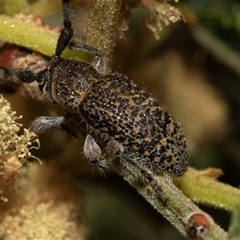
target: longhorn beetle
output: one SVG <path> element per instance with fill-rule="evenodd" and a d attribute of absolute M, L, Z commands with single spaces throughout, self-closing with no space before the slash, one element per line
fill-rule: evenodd
<path fill-rule="evenodd" d="M 92 132 L 106 136 L 109 142 L 107 149 L 111 155 L 119 156 L 122 161 L 126 161 L 141 172 L 148 181 L 154 181 L 148 171 L 157 172 L 162 171 L 176 176 L 180 176 L 186 171 L 189 161 L 184 133 L 177 122 L 148 94 L 142 90 L 124 74 L 117 72 L 106 72 L 104 61 L 99 51 L 91 46 L 77 42 L 72 38 L 73 34 L 72 23 L 69 16 L 69 0 L 63 0 L 63 23 L 64 27 L 60 34 L 54 55 L 52 56 L 45 69 L 35 74 L 30 71 L 19 71 L 2 68 L 0 68 L 0 73 L 6 76 L 11 75 L 16 77 L 21 81 L 27 83 L 37 81 L 44 98 L 51 103 L 62 109 L 66 114 L 65 116 L 55 117 L 42 117 L 38 118 L 33 122 L 32 127 L 33 131 L 38 132 L 43 132 L 55 128 L 64 126 L 67 116 L 74 115 L 79 117 L 79 123 L 83 120 Z M 91 162 L 104 168 L 105 164 L 101 165 L 99 160 L 101 155 L 101 150 L 92 136 L 87 136 L 84 148 L 84 153 Z M 95 56 L 91 64 L 75 60 L 67 60 L 60 57 L 66 46 L 67 48 L 89 52 Z"/>

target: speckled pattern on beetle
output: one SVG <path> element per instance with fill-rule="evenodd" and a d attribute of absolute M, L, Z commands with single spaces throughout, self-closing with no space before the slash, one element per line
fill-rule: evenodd
<path fill-rule="evenodd" d="M 79 121 L 84 120 L 89 127 L 100 135 L 103 134 L 108 137 L 109 142 L 114 140 L 124 147 L 124 153 L 133 157 L 132 161 L 139 162 L 140 165 L 155 172 L 160 170 L 177 176 L 181 176 L 186 171 L 189 161 L 186 142 L 183 132 L 178 123 L 148 94 L 142 90 L 132 81 L 126 76 L 118 72 L 106 72 L 104 62 L 98 50 L 88 45 L 74 41 L 72 38 L 73 35 L 72 24 L 69 17 L 69 0 L 63 0 L 64 28 L 59 37 L 55 53 L 47 65 L 45 69 L 35 74 L 29 71 L 20 72 L 3 68 L 0 68 L 0 74 L 13 75 L 23 82 L 30 82 L 37 81 L 45 99 L 55 105 L 62 108 L 68 116 L 72 114 L 79 114 Z M 42 117 L 38 118 L 33 122 L 32 129 L 36 132 L 43 132 L 50 129 L 63 126 L 66 116 L 61 117 Z M 66 60 L 60 57 L 65 47 L 89 52 L 96 56 L 90 64 L 75 60 Z M 91 150 L 92 146 L 98 146 L 94 143 L 86 144 L 87 154 L 91 157 Z M 99 159 L 98 155 L 102 153 L 97 147 L 94 155 L 96 159 L 89 159 L 95 162 Z"/>
<path fill-rule="evenodd" d="M 185 172 L 188 164 L 188 158 L 186 142 L 183 132 L 177 122 L 160 106 L 156 100 L 151 97 L 126 76 L 118 72 L 111 72 L 104 74 L 95 69 L 92 65 L 82 62 L 59 58 L 52 60 L 49 65 L 48 80 L 45 84 L 45 97 L 62 106 L 67 112 L 78 113 L 85 122 L 92 128 L 104 133 L 123 145 L 128 154 L 134 153 L 135 160 L 139 160 L 144 159 L 143 163 L 145 167 L 155 170 L 161 170 L 179 176 Z"/>
<path fill-rule="evenodd" d="M 136 160 L 144 159 L 145 166 L 154 170 L 154 168 L 163 170 L 178 176 L 184 173 L 188 164 L 188 157 L 184 135 L 179 125 L 164 109 L 160 107 L 157 101 L 152 98 L 146 93 L 138 87 L 124 75 L 119 73 L 109 73 L 105 75 L 100 74 L 98 80 L 89 89 L 79 105 L 79 111 L 84 120 L 95 129 L 107 134 L 123 145 L 127 152 L 134 152 Z"/>

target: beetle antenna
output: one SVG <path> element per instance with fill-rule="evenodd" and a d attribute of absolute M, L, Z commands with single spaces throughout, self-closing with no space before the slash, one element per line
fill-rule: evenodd
<path fill-rule="evenodd" d="M 54 57 L 60 57 L 65 48 L 67 47 L 73 35 L 72 23 L 71 23 L 69 15 L 69 0 L 64 0 L 62 1 L 63 17 L 63 23 L 64 27 L 61 32 L 59 37 L 58 40 L 56 48 Z"/>

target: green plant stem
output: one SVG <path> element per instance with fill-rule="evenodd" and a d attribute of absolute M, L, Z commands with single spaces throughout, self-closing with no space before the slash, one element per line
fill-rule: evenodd
<path fill-rule="evenodd" d="M 58 33 L 52 31 L 41 27 L 33 23 L 15 18 L 8 17 L 6 16 L 0 15 L 0 39 L 4 41 L 28 48 L 34 51 L 42 53 L 42 54 L 50 56 L 54 54 L 54 50 L 57 43 Z"/>
<path fill-rule="evenodd" d="M 189 198 L 198 203 L 219 208 L 224 209 L 231 212 L 234 208 L 240 204 L 240 190 L 225 184 L 221 183 L 213 178 L 207 176 L 203 174 L 199 171 L 189 168 L 188 172 L 179 180 L 179 184 L 182 190 Z"/>
<path fill-rule="evenodd" d="M 187 220 L 191 214 L 201 213 L 207 218 L 210 223 L 210 227 L 208 233 L 204 238 L 206 240 L 227 239 L 227 235 L 212 219 L 212 218 L 201 210 L 175 186 L 172 180 L 169 176 L 155 176 L 150 172 L 153 178 L 157 180 L 159 186 L 162 190 L 164 194 L 167 199 L 166 203 L 164 203 L 156 190 L 156 186 L 154 186 L 144 178 L 144 176 L 134 167 L 122 159 L 121 164 L 118 163 L 120 162 L 112 159 L 111 164 L 116 172 L 120 175 L 132 186 L 141 194 L 143 198 L 147 201 L 160 213 L 177 228 L 182 235 L 186 237 L 188 236 L 187 225 Z M 187 185 L 191 184 L 191 182 L 188 182 Z"/>
<path fill-rule="evenodd" d="M 0 15 L 0 40 L 15 44 L 32 50 L 40 53 L 47 56 L 52 56 L 55 52 L 56 47 L 58 38 L 60 33 L 58 33 L 28 21 L 28 19 L 22 19 L 14 18 L 2 15 Z M 63 58 L 69 58 L 70 56 L 75 58 L 84 59 L 84 53 L 77 51 L 73 51 L 66 49 L 63 54 Z"/>
<path fill-rule="evenodd" d="M 112 58 L 113 49 L 115 45 L 115 37 L 117 29 L 116 25 L 117 26 L 119 18 L 119 13 L 121 5 L 121 0 L 90 0 L 88 7 L 88 14 L 87 37 L 87 43 L 92 46 L 99 50 L 103 57 L 106 65 L 106 69 L 109 69 L 111 64 Z"/>

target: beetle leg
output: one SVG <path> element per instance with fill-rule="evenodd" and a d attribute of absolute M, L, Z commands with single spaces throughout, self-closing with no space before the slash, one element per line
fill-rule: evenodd
<path fill-rule="evenodd" d="M 57 128 L 61 128 L 61 126 L 65 121 L 65 117 L 61 116 L 62 117 L 57 117 L 41 116 L 43 117 L 39 117 L 32 122 L 31 127 L 30 127 L 33 132 L 38 133 L 42 133 L 49 130 Z"/>
<path fill-rule="evenodd" d="M 82 43 L 77 42 L 73 40 L 71 40 L 71 42 L 69 44 L 69 48 L 71 49 L 80 50 L 91 53 L 91 54 L 95 55 L 95 57 L 91 63 L 92 66 L 98 71 L 103 74 L 106 73 L 106 67 L 104 63 L 103 59 L 99 51 L 95 48 L 89 45 Z"/>
<path fill-rule="evenodd" d="M 89 160 L 90 164 L 94 165 L 101 171 L 106 170 L 110 170 L 111 168 L 108 162 L 104 159 L 105 160 L 100 160 L 101 156 L 101 150 L 99 146 L 96 142 L 94 138 L 89 134 L 88 134 L 85 141 L 84 148 L 84 153 L 85 157 Z"/>
<path fill-rule="evenodd" d="M 120 156 L 124 151 L 124 149 L 123 145 L 118 142 L 114 140 L 110 140 L 107 144 L 107 150 L 110 155 L 116 157 Z"/>
<path fill-rule="evenodd" d="M 84 153 L 85 157 L 89 160 L 91 164 L 97 164 L 100 160 L 101 154 L 101 150 L 100 148 L 93 137 L 89 134 L 88 134 L 85 140 L 84 147 Z"/>
<path fill-rule="evenodd" d="M 33 81 L 37 80 L 37 75 L 34 73 L 30 71 L 22 71 L 22 72 L 12 69 L 7 69 L 3 67 L 0 67 L 0 78 L 4 79 L 7 78 L 13 78 L 14 81 L 19 81 L 27 83 L 35 82 Z"/>

